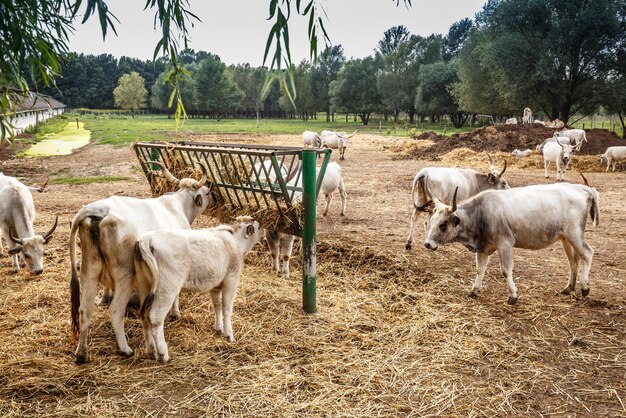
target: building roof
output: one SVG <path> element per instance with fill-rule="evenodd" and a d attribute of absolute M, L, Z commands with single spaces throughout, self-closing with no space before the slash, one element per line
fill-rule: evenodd
<path fill-rule="evenodd" d="M 29 92 L 24 96 L 21 92 L 17 92 L 15 96 L 17 100 L 16 113 L 19 113 L 35 111 L 41 111 L 51 109 L 58 109 L 65 108 L 66 105 L 50 96 L 41 93 Z"/>

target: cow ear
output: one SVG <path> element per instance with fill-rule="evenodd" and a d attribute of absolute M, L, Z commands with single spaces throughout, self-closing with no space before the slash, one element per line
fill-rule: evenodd
<path fill-rule="evenodd" d="M 248 237 L 253 235 L 255 231 L 254 225 L 251 224 L 247 226 L 246 231 L 246 236 Z"/>
<path fill-rule="evenodd" d="M 451 220 L 454 227 L 458 226 L 460 224 L 461 220 L 457 215 L 452 215 Z"/>
<path fill-rule="evenodd" d="M 22 251 L 22 246 L 18 246 L 14 248 L 9 250 L 8 252 L 11 256 L 12 255 L 16 254 Z"/>
<path fill-rule="evenodd" d="M 488 176 L 488 180 L 489 184 L 495 184 L 495 180 L 496 180 L 494 175 L 491 173 L 489 173 Z"/>
<path fill-rule="evenodd" d="M 199 194 L 195 196 L 194 200 L 197 207 L 202 207 L 203 199 L 201 194 Z"/>

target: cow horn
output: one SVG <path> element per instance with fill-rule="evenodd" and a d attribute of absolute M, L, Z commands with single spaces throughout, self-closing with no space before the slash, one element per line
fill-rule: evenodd
<path fill-rule="evenodd" d="M 486 153 L 489 161 L 490 169 L 493 173 L 495 171 L 495 167 L 491 157 L 489 153 Z"/>
<path fill-rule="evenodd" d="M 43 235 L 44 240 L 48 239 L 52 234 L 55 230 L 57 226 L 58 222 L 58 215 L 56 215 L 55 221 L 53 225 L 50 230 Z"/>
<path fill-rule="evenodd" d="M 502 177 L 502 176 L 506 170 L 507 166 L 507 161 L 505 158 L 504 165 L 502 170 L 498 175 L 498 177 Z"/>
<path fill-rule="evenodd" d="M 22 245 L 24 244 L 23 240 L 19 238 L 17 238 L 13 235 L 13 231 L 12 227 L 9 227 L 9 234 L 10 238 L 13 242 L 17 244 Z"/>
<path fill-rule="evenodd" d="M 164 164 L 160 162 L 156 161 L 148 161 L 143 164 L 152 164 L 156 165 L 161 168 L 163 174 L 168 180 L 172 182 L 177 186 L 180 181 L 180 179 L 179 179 L 172 175 L 172 174 Z"/>
<path fill-rule="evenodd" d="M 348 138 L 350 138 L 356 134 L 358 130 L 355 130 L 352 134 L 348 135 Z"/>
<path fill-rule="evenodd" d="M 457 208 L 457 199 L 458 185 L 455 189 L 453 196 L 453 198 L 451 212 L 455 212 Z"/>
<path fill-rule="evenodd" d="M 591 187 L 588 182 L 586 178 L 580 170 L 579 173 L 581 176 L 584 182 L 584 183 L 587 187 Z"/>
<path fill-rule="evenodd" d="M 208 176 L 208 171 L 204 164 L 203 163 L 198 161 L 198 165 L 199 165 L 201 170 L 203 174 L 202 178 L 197 182 L 202 186 L 206 183 Z"/>

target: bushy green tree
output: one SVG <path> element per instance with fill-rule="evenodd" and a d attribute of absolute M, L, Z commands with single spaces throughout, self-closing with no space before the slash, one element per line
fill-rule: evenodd
<path fill-rule="evenodd" d="M 360 118 L 363 125 L 368 125 L 371 114 L 381 108 L 381 99 L 376 80 L 376 74 L 379 69 L 379 65 L 373 57 L 367 57 L 363 59 L 356 59 L 346 62 L 343 68 L 339 71 L 337 80 L 331 82 L 331 102 L 334 109 L 357 114 Z"/>
<path fill-rule="evenodd" d="M 326 121 L 331 121 L 331 104 L 329 88 L 330 84 L 336 79 L 339 71 L 345 62 L 345 57 L 341 44 L 326 48 L 320 55 L 317 61 L 312 67 L 309 72 L 308 83 L 308 90 L 310 97 L 311 106 L 316 110 L 320 110 L 326 112 Z"/>
<path fill-rule="evenodd" d="M 192 76 L 193 80 L 194 102 L 198 110 L 215 116 L 219 120 L 223 114 L 235 111 L 238 107 L 244 95 L 237 85 L 232 79 L 230 74 L 227 70 L 226 65 L 222 63 L 219 57 L 213 54 L 209 54 L 209 56 L 200 62 L 197 67 Z"/>
<path fill-rule="evenodd" d="M 113 92 L 115 100 L 115 105 L 121 109 L 130 110 L 134 119 L 136 111 L 146 106 L 146 101 L 147 91 L 145 87 L 144 79 L 136 72 L 132 72 L 129 74 L 125 74 L 121 76 L 116 87 Z"/>
<path fill-rule="evenodd" d="M 460 110 L 454 98 L 450 92 L 450 86 L 458 81 L 456 61 L 453 60 L 448 62 L 441 61 L 436 63 L 423 66 L 419 71 L 418 80 L 419 88 L 418 86 L 415 102 L 416 109 L 420 112 L 432 115 L 448 115 L 455 128 L 461 128 L 465 123 L 470 115 Z"/>

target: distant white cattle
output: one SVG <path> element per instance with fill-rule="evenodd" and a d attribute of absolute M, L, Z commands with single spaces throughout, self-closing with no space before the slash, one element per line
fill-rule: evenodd
<path fill-rule="evenodd" d="M 542 153 L 543 151 L 544 146 L 548 143 L 553 142 L 558 142 L 563 145 L 570 145 L 574 147 L 576 147 L 577 143 L 576 140 L 566 137 L 553 136 L 545 139 L 539 144 L 536 147 L 537 152 Z"/>
<path fill-rule="evenodd" d="M 576 151 L 580 151 L 582 146 L 582 142 L 588 142 L 587 140 L 585 131 L 582 129 L 570 129 L 566 130 L 559 131 L 554 133 L 554 137 L 565 137 L 569 138 L 574 141 Z"/>
<path fill-rule="evenodd" d="M 310 147 L 313 148 L 320 148 L 321 144 L 321 139 L 319 135 L 315 132 L 309 131 L 304 131 L 302 135 L 303 141 L 303 147 L 306 148 Z"/>
<path fill-rule="evenodd" d="M 612 165 L 612 171 L 615 171 L 616 163 L 626 160 L 626 146 L 614 146 L 612 147 L 608 147 L 604 153 L 600 155 L 600 159 L 601 163 L 606 161 L 607 165 L 606 171 L 608 171 L 610 166 Z"/>
<path fill-rule="evenodd" d="M 325 148 L 338 149 L 340 154 L 340 160 L 345 160 L 345 152 L 348 146 L 349 138 L 353 137 L 357 133 L 356 129 L 352 134 L 349 135 L 345 132 L 340 132 L 327 130 L 323 130 L 321 133 L 321 143 L 320 148 Z"/>
<path fill-rule="evenodd" d="M 545 178 L 549 178 L 549 166 L 553 161 L 556 165 L 557 172 L 556 177 L 557 181 L 564 181 L 564 174 L 572 159 L 574 147 L 570 145 L 563 145 L 559 141 L 555 142 L 548 142 L 543 148 Z"/>
<path fill-rule="evenodd" d="M 515 118 L 510 118 L 505 121 L 505 125 L 513 125 L 518 124 L 518 120 Z"/>
<path fill-rule="evenodd" d="M 525 124 L 529 124 L 533 123 L 533 119 L 532 112 L 530 108 L 526 107 L 523 111 L 523 118 L 522 123 Z"/>
<path fill-rule="evenodd" d="M 514 156 L 519 158 L 526 157 L 532 154 L 532 150 L 530 149 L 522 150 L 516 149 L 510 153 Z"/>

